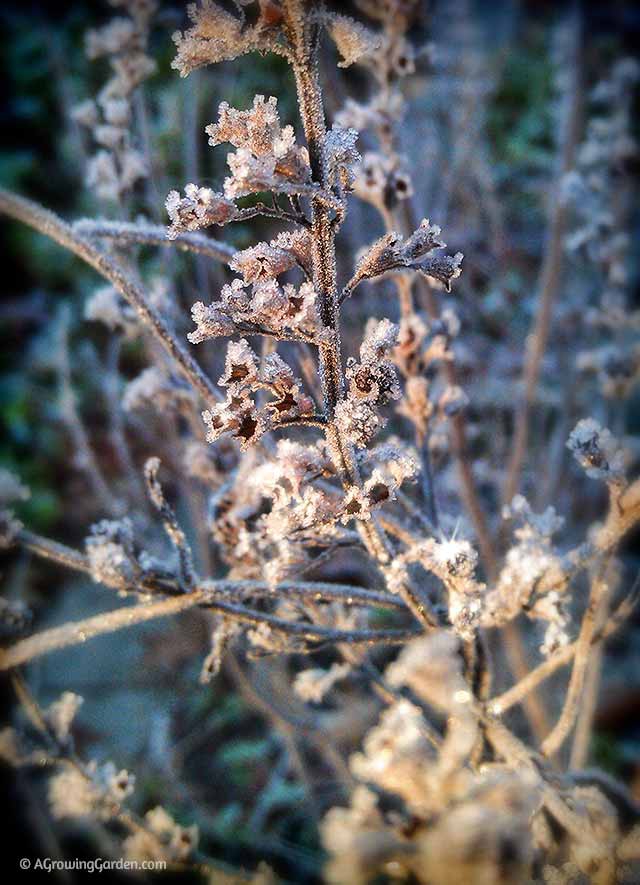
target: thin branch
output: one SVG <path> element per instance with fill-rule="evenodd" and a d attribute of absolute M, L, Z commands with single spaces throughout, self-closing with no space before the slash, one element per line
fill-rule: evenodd
<path fill-rule="evenodd" d="M 56 650 L 84 643 L 89 639 L 137 624 L 185 611 L 202 603 L 208 594 L 201 591 L 190 594 L 140 605 L 124 607 L 79 621 L 66 623 L 58 627 L 46 630 L 24 639 L 0 653 L 0 670 L 8 670 Z"/>
<path fill-rule="evenodd" d="M 405 607 L 401 599 L 393 594 L 363 588 L 346 584 L 337 584 L 319 581 L 299 582 L 284 581 L 274 587 L 266 582 L 255 580 L 230 580 L 222 579 L 201 582 L 196 589 L 206 590 L 223 596 L 233 594 L 242 599 L 259 596 L 267 598 L 278 598 L 290 596 L 317 601 L 339 601 L 347 605 L 369 605 L 405 611 Z M 43 558 L 84 573 L 90 573 L 89 559 L 81 553 L 57 542 L 45 538 L 23 529 L 18 536 L 18 542 L 26 549 Z M 147 580 L 143 575 L 139 588 L 141 592 L 182 593 L 183 589 L 177 584 L 155 578 Z"/>
<path fill-rule="evenodd" d="M 581 696 L 583 691 L 590 651 L 597 624 L 598 615 L 609 591 L 609 583 L 606 576 L 606 564 L 593 577 L 590 596 L 587 607 L 582 619 L 580 631 L 576 646 L 572 671 L 561 714 L 556 724 L 540 746 L 545 756 L 553 756 L 558 752 L 571 731 L 578 715 Z"/>
<path fill-rule="evenodd" d="M 325 416 L 321 414 L 307 415 L 289 418 L 284 418 L 277 421 L 270 427 L 270 430 L 276 430 L 280 428 L 285 428 L 293 426 L 299 426 L 316 427 L 324 429 L 327 424 Z"/>
<path fill-rule="evenodd" d="M 418 629 L 356 630 L 351 631 L 335 630 L 306 623 L 288 621 L 278 617 L 219 600 L 208 589 L 200 589 L 186 594 L 148 603 L 124 607 L 76 622 L 71 622 L 37 633 L 0 652 L 0 670 L 8 670 L 60 649 L 81 644 L 92 638 L 162 617 L 176 614 L 198 607 L 204 607 L 224 614 L 241 622 L 258 625 L 265 624 L 276 632 L 299 637 L 314 642 L 344 643 L 361 645 L 402 644 L 423 631 Z"/>
<path fill-rule="evenodd" d="M 114 496 L 101 469 L 79 410 L 75 391 L 73 386 L 69 353 L 69 314 L 68 305 L 62 305 L 57 321 L 55 362 L 58 376 L 58 391 L 61 413 L 65 424 L 71 436 L 72 442 L 77 452 L 76 464 L 85 474 L 101 506 L 111 514 L 116 515 L 121 512 L 121 504 Z"/>
<path fill-rule="evenodd" d="M 571 661 L 576 653 L 577 642 L 573 642 L 559 650 L 536 668 L 530 671 L 524 679 L 502 694 L 493 698 L 488 704 L 488 708 L 492 714 L 500 715 L 517 704 L 523 701 L 526 696 L 545 680 L 554 674 L 557 670 Z M 632 589 L 619 605 L 602 629 L 597 631 L 592 639 L 592 643 L 600 642 L 612 635 L 628 618 L 637 604 L 640 600 L 640 579 L 636 578 Z"/>
<path fill-rule="evenodd" d="M 52 239 L 82 259 L 108 280 L 132 306 L 142 321 L 151 331 L 181 373 L 206 402 L 219 401 L 220 394 L 184 346 L 175 336 L 155 309 L 148 301 L 142 290 L 128 277 L 122 268 L 90 242 L 74 231 L 72 227 L 53 213 L 38 204 L 0 188 L 0 212 L 29 226 Z"/>
<path fill-rule="evenodd" d="M 120 245 L 135 244 L 174 247 L 180 250 L 202 255 L 227 264 L 237 251 L 234 247 L 197 232 L 178 233 L 173 239 L 168 239 L 165 226 L 142 223 L 123 222 L 104 220 L 81 219 L 73 223 L 73 231 L 83 237 L 114 240 Z"/>
<path fill-rule="evenodd" d="M 305 227 L 310 227 L 310 223 L 304 214 L 291 213 L 279 207 L 270 207 L 262 203 L 257 203 L 256 205 L 239 210 L 237 214 L 230 220 L 235 221 L 244 221 L 258 216 L 262 216 L 295 222 Z"/>
<path fill-rule="evenodd" d="M 581 32 L 579 12 L 575 3 L 571 30 L 573 42 L 571 63 L 567 66 L 571 73 L 571 81 L 564 101 L 563 116 L 566 121 L 561 148 L 560 160 L 552 200 L 551 215 L 538 287 L 539 293 L 536 313 L 531 331 L 527 338 L 527 345 L 523 375 L 524 392 L 516 413 L 513 443 L 501 500 L 508 505 L 518 490 L 520 475 L 527 451 L 530 415 L 534 401 L 544 355 L 549 337 L 554 305 L 561 280 L 568 210 L 558 193 L 560 179 L 573 168 L 581 123 L 581 94 L 580 50 Z"/>
<path fill-rule="evenodd" d="M 149 496 L 154 506 L 162 518 L 164 529 L 170 541 L 178 553 L 178 558 L 180 565 L 180 574 L 183 585 L 189 589 L 193 587 L 195 580 L 195 574 L 192 551 L 188 543 L 184 532 L 180 526 L 173 510 L 167 501 L 157 475 L 160 465 L 160 458 L 154 457 L 147 460 L 144 470 L 145 479 Z"/>

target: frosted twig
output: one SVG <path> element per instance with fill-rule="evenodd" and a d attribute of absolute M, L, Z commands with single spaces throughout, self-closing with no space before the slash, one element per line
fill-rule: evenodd
<path fill-rule="evenodd" d="M 69 312 L 66 305 L 59 311 L 55 358 L 58 377 L 58 384 L 62 415 L 72 439 L 77 455 L 77 465 L 85 474 L 97 498 L 105 509 L 112 514 L 118 514 L 120 505 L 113 495 L 101 469 L 88 436 L 87 431 L 79 411 L 75 391 L 73 387 L 69 354 L 68 332 L 69 324 Z"/>
<path fill-rule="evenodd" d="M 577 647 L 577 641 L 561 648 L 540 665 L 532 670 L 520 681 L 502 694 L 492 698 L 488 705 L 489 710 L 498 716 L 523 700 L 525 696 L 552 675 L 561 667 L 569 663 L 574 657 Z M 609 637 L 627 620 L 640 599 L 640 579 L 636 578 L 633 587 L 609 618 L 604 626 L 593 635 L 592 642 L 597 643 Z"/>
<path fill-rule="evenodd" d="M 593 578 L 590 596 L 581 624 L 580 632 L 576 645 L 572 672 L 560 717 L 541 745 L 542 752 L 547 756 L 552 756 L 557 753 L 568 736 L 577 718 L 589 658 L 589 654 L 597 624 L 597 616 L 609 590 L 609 585 L 606 575 L 606 565 L 603 565 Z"/>
<path fill-rule="evenodd" d="M 262 596 L 275 599 L 286 596 L 319 601 L 338 601 L 348 605 L 369 605 L 405 611 L 405 606 L 400 598 L 392 594 L 345 584 L 330 583 L 319 581 L 299 582 L 285 581 L 273 586 L 263 581 L 243 579 L 239 580 L 222 579 L 203 582 L 198 588 L 222 595 L 234 595 L 239 598 Z M 18 541 L 26 549 L 41 557 L 81 572 L 90 573 L 90 565 L 87 557 L 71 548 L 23 529 L 18 536 Z M 183 589 L 176 583 L 142 577 L 139 589 L 141 593 L 181 593 Z"/>
<path fill-rule="evenodd" d="M 181 373 L 207 403 L 219 401 L 219 393 L 190 354 L 172 333 L 165 322 L 149 302 L 143 292 L 110 257 L 96 248 L 91 242 L 74 232 L 73 228 L 53 213 L 38 204 L 0 188 L 0 212 L 26 224 L 54 240 L 81 258 L 109 281 L 131 305 L 159 342 Z"/>
<path fill-rule="evenodd" d="M 166 238 L 166 227 L 143 222 L 125 222 L 104 220 L 80 219 L 72 224 L 74 232 L 84 237 L 115 240 L 119 245 L 135 244 L 171 247 L 201 255 L 228 264 L 236 251 L 234 247 L 197 232 L 188 232 L 177 234 L 171 239 Z"/>
<path fill-rule="evenodd" d="M 191 589 L 195 580 L 195 575 L 192 552 L 189 546 L 185 535 L 178 522 L 174 512 L 167 501 L 157 475 L 160 465 L 160 458 L 154 457 L 147 460 L 144 471 L 145 479 L 149 496 L 154 506 L 162 518 L 166 534 L 177 551 L 180 564 L 181 579 L 187 589 Z"/>
<path fill-rule="evenodd" d="M 0 653 L 0 670 L 7 670 L 59 649 L 84 643 L 91 638 L 161 617 L 176 614 L 199 605 L 207 595 L 200 591 L 191 594 L 139 605 L 125 607 L 76 622 L 68 622 L 61 626 L 40 632 L 19 642 Z"/>
<path fill-rule="evenodd" d="M 388 644 L 401 644 L 421 632 L 415 628 L 379 630 L 335 630 L 305 623 L 288 621 L 278 617 L 219 600 L 208 589 L 199 589 L 183 595 L 162 600 L 125 607 L 76 622 L 69 622 L 61 626 L 40 632 L 0 652 L 0 670 L 8 670 L 54 651 L 83 643 L 94 637 L 162 617 L 176 614 L 201 606 L 217 611 L 244 623 L 265 624 L 276 632 L 292 635 L 314 642 L 342 643 L 367 645 Z"/>

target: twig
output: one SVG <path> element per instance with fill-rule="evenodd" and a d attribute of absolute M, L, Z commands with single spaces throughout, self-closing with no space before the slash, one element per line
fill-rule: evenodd
<path fill-rule="evenodd" d="M 318 347 L 326 422 L 325 435 L 336 466 L 342 475 L 344 486 L 361 486 L 361 479 L 352 445 L 339 430 L 334 419 L 336 406 L 344 398 L 344 376 L 340 351 L 340 322 L 336 275 L 335 237 L 336 227 L 331 219 L 329 204 L 318 193 L 311 197 L 312 213 L 312 241 L 313 281 L 319 300 L 319 312 L 323 324 L 330 334 Z M 313 180 L 320 183 L 325 191 L 331 188 L 324 153 L 326 134 L 323 104 L 318 75 L 317 42 L 309 29 L 318 26 L 306 24 L 302 0 L 286 0 L 284 8 L 289 40 L 293 48 L 293 65 L 299 107 L 307 143 Z M 358 521 L 358 530 L 369 553 L 383 567 L 392 559 L 387 539 L 374 519 L 367 522 Z M 399 595 L 426 631 L 432 628 L 425 606 L 411 586 L 403 585 L 399 589 Z"/>
<path fill-rule="evenodd" d="M 121 267 L 87 240 L 75 232 L 73 228 L 53 213 L 38 204 L 0 188 L 0 212 L 26 224 L 52 239 L 82 259 L 108 280 L 133 307 L 143 323 L 147 326 L 176 365 L 181 373 L 207 403 L 221 399 L 219 393 L 190 354 L 170 330 L 165 322 L 148 301 L 142 290 L 129 278 Z"/>
<path fill-rule="evenodd" d="M 8 670 L 54 651 L 83 643 L 92 638 L 124 628 L 198 607 L 202 607 L 217 611 L 242 622 L 252 624 L 266 624 L 274 631 L 316 642 L 344 643 L 368 645 L 387 644 L 402 644 L 414 636 L 419 635 L 421 631 L 414 628 L 379 630 L 334 630 L 300 622 L 293 622 L 217 599 L 207 589 L 200 589 L 184 595 L 122 608 L 86 619 L 43 631 L 17 643 L 0 653 L 0 670 Z"/>
<path fill-rule="evenodd" d="M 147 460 L 144 471 L 145 479 L 149 496 L 154 506 L 162 518 L 166 534 L 178 553 L 180 565 L 181 580 L 186 588 L 191 589 L 195 581 L 195 573 L 193 561 L 193 555 L 183 531 L 172 508 L 167 501 L 157 475 L 160 465 L 160 458 L 154 457 Z"/>
<path fill-rule="evenodd" d="M 571 72 L 571 81 L 565 102 L 569 107 L 565 115 L 566 122 L 557 177 L 553 190 L 555 195 L 552 199 L 551 217 L 538 287 L 539 292 L 537 309 L 532 329 L 528 336 L 523 377 L 524 392 L 516 413 L 514 436 L 502 497 L 503 504 L 509 504 L 518 490 L 520 474 L 526 456 L 529 431 L 529 420 L 539 379 L 542 362 L 549 336 L 554 305 L 560 282 L 565 245 L 565 229 L 568 215 L 567 208 L 557 193 L 560 179 L 573 167 L 581 124 L 580 19 L 575 3 L 571 31 L 573 40 L 571 64 L 567 66 Z"/>
<path fill-rule="evenodd" d="M 593 577 L 589 601 L 581 623 L 580 633 L 576 645 L 571 676 L 560 718 L 540 747 L 545 756 L 552 756 L 557 753 L 568 736 L 577 718 L 589 658 L 589 654 L 596 628 L 598 613 L 609 591 L 609 583 L 606 576 L 606 565 L 603 565 Z"/>
<path fill-rule="evenodd" d="M 318 581 L 300 582 L 284 581 L 275 586 L 256 580 L 237 580 L 221 579 L 204 581 L 196 588 L 223 595 L 235 595 L 240 598 L 261 596 L 275 599 L 287 596 L 312 599 L 316 602 L 339 601 L 347 605 L 369 605 L 406 611 L 403 601 L 396 595 L 345 584 L 337 584 Z M 23 529 L 18 536 L 18 542 L 26 549 L 41 557 L 81 572 L 90 573 L 89 559 L 78 551 Z M 160 581 L 156 578 L 148 578 L 143 575 L 139 586 L 128 589 L 146 593 L 181 593 L 185 590 L 176 582 Z"/>
<path fill-rule="evenodd" d="M 530 671 L 524 679 L 502 694 L 493 698 L 488 705 L 490 712 L 496 715 L 500 715 L 515 705 L 523 701 L 527 694 L 552 675 L 561 667 L 569 663 L 573 658 L 576 652 L 577 642 L 573 642 L 559 650 L 536 668 Z M 638 577 L 627 597 L 621 602 L 602 629 L 597 631 L 591 639 L 594 644 L 607 638 L 617 630 L 626 620 L 632 612 L 640 599 L 640 581 Z"/>
<path fill-rule="evenodd" d="M 72 381 L 68 342 L 69 314 L 68 305 L 63 305 L 59 312 L 57 327 L 55 360 L 57 369 L 60 406 L 60 410 L 77 453 L 77 465 L 85 474 L 101 506 L 113 515 L 117 515 L 121 510 L 121 506 L 112 493 L 100 467 L 79 411 L 75 392 Z"/>
<path fill-rule="evenodd" d="M 103 220 L 81 219 L 72 224 L 74 232 L 85 237 L 115 240 L 119 245 L 136 244 L 171 247 L 205 256 L 227 265 L 237 250 L 232 246 L 197 232 L 180 233 L 171 239 L 167 237 L 166 228 L 148 223 L 138 222 L 123 222 Z"/>

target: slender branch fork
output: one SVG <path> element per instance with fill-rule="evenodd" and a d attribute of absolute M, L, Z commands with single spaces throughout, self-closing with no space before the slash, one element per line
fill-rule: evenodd
<path fill-rule="evenodd" d="M 339 430 L 334 419 L 336 407 L 345 395 L 340 346 L 340 310 L 336 279 L 335 239 L 337 226 L 336 219 L 331 217 L 331 205 L 321 198 L 312 196 L 313 282 L 319 297 L 321 321 L 331 333 L 329 341 L 318 346 L 326 425 L 325 435 L 345 486 L 361 486 L 362 482 L 352 445 Z M 301 0 L 286 0 L 284 7 L 289 40 L 293 49 L 291 62 L 295 79 L 299 107 L 306 139 L 313 179 L 320 184 L 323 192 L 331 191 L 324 151 L 326 132 L 324 109 L 319 81 L 316 38 L 312 25 L 305 16 Z M 384 532 L 375 520 L 358 524 L 358 530 L 369 553 L 384 571 L 391 558 L 391 552 Z M 427 630 L 433 629 L 434 622 L 425 604 L 410 585 L 400 587 L 400 595 L 419 623 Z"/>

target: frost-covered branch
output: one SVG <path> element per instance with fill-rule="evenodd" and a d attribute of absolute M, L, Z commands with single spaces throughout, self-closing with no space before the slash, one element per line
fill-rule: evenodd
<path fill-rule="evenodd" d="M 126 222 L 97 219 L 81 219 L 73 223 L 73 230 L 82 236 L 90 238 L 111 240 L 121 245 L 136 244 L 169 247 L 174 246 L 180 250 L 202 255 L 223 263 L 228 264 L 236 251 L 232 246 L 197 232 L 189 232 L 178 234 L 171 239 L 167 238 L 165 227 L 144 222 Z"/>
<path fill-rule="evenodd" d="M 151 305 L 143 292 L 109 256 L 99 250 L 88 240 L 74 232 L 73 228 L 49 210 L 29 200 L 0 188 L 0 212 L 29 226 L 52 239 L 82 259 L 108 280 L 132 306 L 140 318 L 157 340 L 181 373 L 200 395 L 205 402 L 215 402 L 218 398 L 218 393 L 197 363 L 171 331 L 166 323 Z"/>

